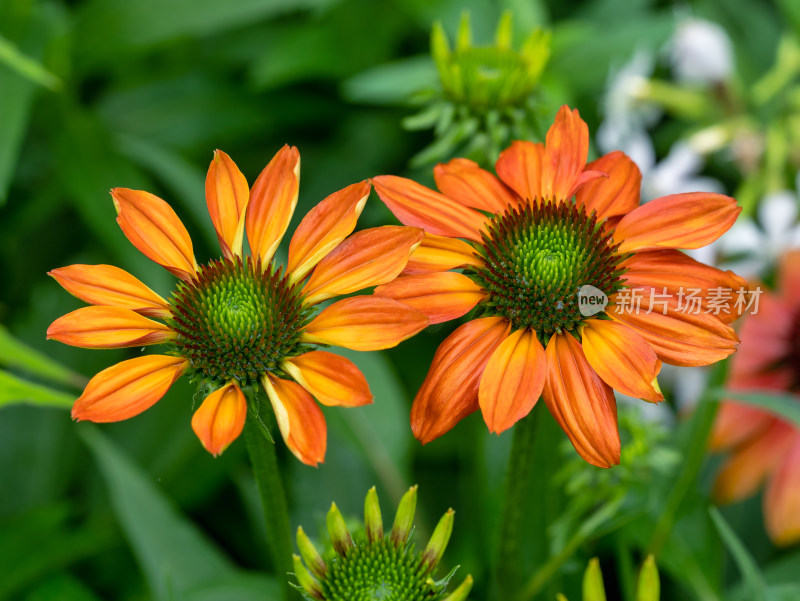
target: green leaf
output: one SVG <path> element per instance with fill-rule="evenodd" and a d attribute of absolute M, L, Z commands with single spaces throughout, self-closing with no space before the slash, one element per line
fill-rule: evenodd
<path fill-rule="evenodd" d="M 711 507 L 709 512 L 713 522 L 728 549 L 731 553 L 742 575 L 745 585 L 749 591 L 748 600 L 753 601 L 767 601 L 766 583 L 755 561 L 739 538 L 722 516 L 717 508 Z"/>
<path fill-rule="evenodd" d="M 0 407 L 17 403 L 26 403 L 66 409 L 70 408 L 76 399 L 74 395 L 55 390 L 43 385 L 33 383 L 17 377 L 0 369 Z"/>
<path fill-rule="evenodd" d="M 45 355 L 31 348 L 13 337 L 4 326 L 0 325 L 0 365 L 14 369 L 18 369 L 50 381 L 74 387 L 81 388 L 86 384 L 85 378 L 54 361 Z"/>
<path fill-rule="evenodd" d="M 121 52 L 148 47 L 180 38 L 196 38 L 223 33 L 232 29 L 301 10 L 318 9 L 332 3 L 333 0 L 239 0 L 235 2 L 221 2 L 217 0 L 138 0 L 134 2 L 120 2 L 116 0 L 95 0 L 83 4 L 81 10 L 77 11 L 78 23 L 75 38 L 79 45 L 77 53 L 83 58 L 93 62 L 108 62 Z"/>
<path fill-rule="evenodd" d="M 216 546 L 185 517 L 181 515 L 148 476 L 92 425 L 87 424 L 79 427 L 79 433 L 91 451 L 108 487 L 114 511 L 140 565 L 154 598 L 158 601 L 171 601 L 175 599 L 245 599 L 249 600 L 278 598 L 269 593 L 278 590 L 276 580 L 266 577 L 244 576 Z M 202 596 L 207 587 L 230 592 L 231 597 Z"/>
<path fill-rule="evenodd" d="M 771 391 L 746 393 L 727 390 L 718 390 L 713 393 L 712 399 L 717 401 L 732 400 L 763 409 L 800 427 L 800 403 L 797 395 L 776 393 Z"/>
<path fill-rule="evenodd" d="M 46 69 L 40 62 L 24 54 L 19 48 L 0 34 L 0 64 L 4 64 L 17 72 L 20 76 L 29 81 L 42 86 L 51 90 L 57 89 L 61 84 L 60 79 Z"/>
<path fill-rule="evenodd" d="M 341 88 L 344 98 L 351 102 L 382 105 L 398 105 L 406 103 L 414 93 L 427 88 L 434 88 L 438 82 L 438 75 L 430 56 L 424 55 L 400 60 L 369 69 L 344 81 Z"/>
<path fill-rule="evenodd" d="M 25 601 L 49 601 L 55 599 L 62 601 L 100 601 L 100 598 L 95 595 L 79 581 L 72 576 L 66 573 L 61 573 L 47 579 L 39 584 L 25 597 Z"/>

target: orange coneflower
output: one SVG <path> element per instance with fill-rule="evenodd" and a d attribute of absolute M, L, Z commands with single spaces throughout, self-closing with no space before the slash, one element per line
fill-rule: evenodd
<path fill-rule="evenodd" d="M 698 311 L 680 311 L 682 289 L 739 289 L 744 283 L 738 276 L 698 263 L 676 249 L 695 249 L 711 243 L 731 226 L 739 212 L 734 199 L 717 194 L 693 193 L 662 197 L 639 207 L 640 171 L 624 153 L 612 152 L 587 165 L 589 131 L 577 112 L 562 106 L 543 144 L 517 141 L 502 153 L 495 166 L 499 179 L 466 159 L 455 159 L 433 170 L 440 194 L 408 179 L 392 176 L 373 178 L 377 193 L 402 223 L 426 229 L 426 236 L 400 278 L 375 290 L 378 296 L 401 300 L 425 313 L 435 323 L 457 318 L 478 307 L 478 317 L 461 326 L 440 346 L 413 405 L 411 418 L 414 435 L 425 444 L 448 431 L 461 419 L 479 408 L 490 431 L 501 433 L 530 412 L 541 396 L 582 457 L 595 465 L 610 466 L 619 463 L 620 447 L 613 389 L 656 403 L 664 399 L 655 380 L 663 361 L 678 365 L 706 365 L 734 353 L 738 338 L 728 325 L 737 315 L 730 302 L 714 305 L 702 297 Z M 580 312 L 577 293 L 586 286 L 618 307 L 633 287 L 639 292 L 640 310 L 619 312 L 605 308 L 589 318 Z"/>
<path fill-rule="evenodd" d="M 754 494 L 765 480 L 769 480 L 763 500 L 767 532 L 777 545 L 787 545 L 800 541 L 800 430 L 778 417 L 754 407 L 729 401 L 724 403 L 716 420 L 711 442 L 712 450 L 732 449 L 733 453 L 723 466 L 716 479 L 714 490 L 716 498 L 723 503 L 738 501 Z M 776 293 L 762 291 L 758 312 L 747 316 L 741 330 L 741 347 L 731 365 L 732 375 L 727 387 L 732 391 L 774 391 L 800 395 L 800 251 L 793 251 L 784 256 L 780 266 L 779 281 L 780 290 Z"/>
<path fill-rule="evenodd" d="M 311 395 L 324 405 L 358 406 L 373 401 L 365 378 L 349 359 L 314 348 L 318 345 L 333 345 L 358 350 L 389 349 L 428 325 L 424 314 L 399 302 L 371 295 L 350 297 L 331 304 L 315 315 L 317 303 L 392 280 L 406 265 L 410 252 L 421 242 L 423 231 L 412 227 L 385 226 L 352 233 L 371 189 L 367 180 L 331 194 L 304 217 L 290 243 L 286 268 L 276 266 L 272 258 L 289 224 L 298 198 L 300 157 L 296 148 L 284 146 L 263 170 L 250 191 L 245 178 L 225 152 L 216 151 L 206 179 L 206 201 L 224 255 L 198 267 L 187 230 L 167 203 L 148 192 L 117 188 L 111 191 L 122 231 L 141 252 L 180 279 L 168 301 L 126 272 L 108 265 L 72 265 L 49 272 L 69 292 L 91 305 L 57 319 L 47 331 L 48 338 L 84 348 L 114 348 L 166 344 L 165 354 L 143 356 L 121 362 L 94 376 L 72 409 L 73 419 L 110 423 L 140 414 L 159 400 L 178 377 L 186 371 L 213 389 L 194 414 L 191 425 L 207 450 L 218 455 L 241 433 L 249 406 L 243 388 L 262 385 L 268 395 L 282 435 L 289 449 L 304 463 L 314 465 L 323 460 L 326 446 L 326 427 L 323 415 Z M 245 232 L 252 255 L 243 254 Z"/>

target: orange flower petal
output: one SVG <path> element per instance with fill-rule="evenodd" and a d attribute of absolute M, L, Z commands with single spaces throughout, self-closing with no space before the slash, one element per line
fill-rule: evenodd
<path fill-rule="evenodd" d="M 360 406 L 372 403 L 373 398 L 365 377 L 352 361 L 344 357 L 325 351 L 312 351 L 284 361 L 281 365 L 282 369 L 291 376 L 321 403 L 330 406 Z"/>
<path fill-rule="evenodd" d="M 796 436 L 793 445 L 782 461 L 770 482 L 764 497 L 764 508 L 767 530 L 774 544 L 781 546 L 788 546 L 800 540 L 800 437 Z"/>
<path fill-rule="evenodd" d="M 357 232 L 339 245 L 319 263 L 303 288 L 306 304 L 315 304 L 334 296 L 346 294 L 368 287 L 386 283 L 397 277 L 405 266 L 412 251 L 421 241 L 424 234 L 421 229 L 401 226 L 383 226 Z"/>
<path fill-rule="evenodd" d="M 769 413 L 751 406 L 731 401 L 725 401 L 721 405 L 716 417 L 709 445 L 710 450 L 720 450 L 736 446 L 759 436 L 776 421 Z"/>
<path fill-rule="evenodd" d="M 625 215 L 639 206 L 641 182 L 642 177 L 639 169 L 631 159 L 619 150 L 605 155 L 587 165 L 586 169 L 607 174 L 607 178 L 599 178 L 583 185 L 576 193 L 576 200 L 579 205 L 583 205 L 589 213 L 593 210 L 597 212 L 598 219 L 606 219 L 610 217 Z"/>
<path fill-rule="evenodd" d="M 437 349 L 426 377 L 414 400 L 411 412 L 411 425 L 414 435 L 422 444 L 426 444 L 450 430 L 462 419 L 479 408 L 478 399 L 479 384 L 486 364 L 494 351 L 508 335 L 509 325 L 502 317 L 488 317 L 471 321 L 457 328 Z"/>
<path fill-rule="evenodd" d="M 516 206 L 519 202 L 519 198 L 495 176 L 479 167 L 477 163 L 468 159 L 456 158 L 445 164 L 438 164 L 434 169 L 434 176 L 437 186 L 442 193 L 448 197 L 459 202 L 465 206 L 493 213 L 502 213 L 510 206 Z"/>
<path fill-rule="evenodd" d="M 782 297 L 793 307 L 800 308 L 800 250 L 795 249 L 784 254 L 780 261 L 779 272 L 779 285 L 782 292 Z"/>
<path fill-rule="evenodd" d="M 553 334 L 546 348 L 546 353 L 548 368 L 543 397 L 550 412 L 565 432 L 579 454 L 588 462 L 599 467 L 609 467 L 619 464 L 621 448 L 617 422 L 616 403 L 612 390 L 594 371 L 587 361 L 580 344 L 570 334 Z"/>
<path fill-rule="evenodd" d="M 206 200 L 210 216 L 218 237 L 223 254 L 229 258 L 242 255 L 242 249 L 245 220 L 245 212 L 249 199 L 249 187 L 246 179 L 231 158 L 224 151 L 216 150 L 209 168 L 205 184 Z"/>
<path fill-rule="evenodd" d="M 116 307 L 92 306 L 78 309 L 54 321 L 47 330 L 47 337 L 69 345 L 85 348 L 124 348 L 163 343 L 178 336 L 167 325 L 151 320 L 133 311 Z"/>
<path fill-rule="evenodd" d="M 371 185 L 369 181 L 363 181 L 345 188 L 332 194 L 313 208 L 303 219 L 295 231 L 289 246 L 287 270 L 292 282 L 299 281 L 352 232 L 369 196 Z"/>
<path fill-rule="evenodd" d="M 75 264 L 48 272 L 59 284 L 71 294 L 89 304 L 125 308 L 147 316 L 164 318 L 171 315 L 168 302 L 132 275 L 122 269 L 108 265 L 87 265 Z"/>
<path fill-rule="evenodd" d="M 320 344 L 328 344 L 361 351 L 378 350 L 391 348 L 422 330 L 429 324 L 428 319 L 421 313 L 415 309 L 392 299 L 369 296 L 357 296 L 338 301 L 327 307 L 307 326 L 301 337 L 301 341 Z"/>
<path fill-rule="evenodd" d="M 271 402 L 281 434 L 288 448 L 301 462 L 315 467 L 324 460 L 327 441 L 327 430 L 325 420 L 322 412 L 314 400 L 304 388 L 295 382 L 281 379 L 268 374 L 263 377 L 262 382 Z"/>
<path fill-rule="evenodd" d="M 497 347 L 487 363 L 479 384 L 479 403 L 484 419 L 490 432 L 500 433 L 506 430 L 532 410 L 542 393 L 547 371 L 547 363 L 544 349 L 533 331 L 525 329 L 515 331 Z"/>
<path fill-rule="evenodd" d="M 745 499 L 756 493 L 769 474 L 773 472 L 791 447 L 797 435 L 791 426 L 775 420 L 769 428 L 740 448 L 724 463 L 716 478 L 714 485 L 714 496 L 717 502 L 725 504 Z"/>
<path fill-rule="evenodd" d="M 456 238 L 463 238 L 479 242 L 481 241 L 480 233 L 488 219 L 481 213 L 409 179 L 395 176 L 386 175 L 373 178 L 373 185 L 379 197 L 403 224 L 423 228 L 427 233 Z"/>
<path fill-rule="evenodd" d="M 296 148 L 285 145 L 275 155 L 259 176 L 252 188 L 246 211 L 246 231 L 251 250 L 254 256 L 260 258 L 262 266 L 266 266 L 274 254 L 289 224 L 298 199 L 299 187 L 300 156 Z"/>
<path fill-rule="evenodd" d="M 755 385 L 739 386 L 739 383 L 748 384 L 747 380 L 751 380 L 753 376 L 764 374 L 778 374 L 775 365 L 782 361 L 791 351 L 790 335 L 795 315 L 788 302 L 764 290 L 759 299 L 758 313 L 747 315 L 744 320 L 740 331 L 742 343 L 732 361 L 731 371 L 733 380 L 737 382 L 737 388 L 746 388 L 753 389 Z M 757 382 L 757 386 L 778 389 L 786 389 L 780 379 L 773 384 L 769 382 Z"/>
<path fill-rule="evenodd" d="M 470 266 L 479 267 L 483 265 L 483 261 L 476 253 L 473 247 L 461 240 L 454 238 L 449 238 L 426 233 L 421 243 L 414 249 L 402 274 L 407 275 L 446 271 L 452 269 Z"/>
<path fill-rule="evenodd" d="M 441 323 L 463 316 L 475 307 L 487 294 L 467 276 L 453 272 L 441 272 L 400 277 L 375 289 L 375 295 L 397 300 L 415 308 L 427 316 L 431 324 Z"/>
<path fill-rule="evenodd" d="M 674 300 L 670 300 L 667 308 L 666 315 L 662 314 L 662 308 L 651 304 L 649 294 L 644 294 L 640 309 L 628 311 L 620 306 L 610 306 L 606 313 L 613 319 L 623 323 L 645 339 L 656 352 L 658 358 L 669 364 L 683 366 L 695 366 L 708 365 L 721 360 L 734 353 L 739 340 L 733 329 L 712 314 L 696 313 L 678 310 Z M 610 300 L 612 304 L 617 302 L 618 295 L 613 295 Z M 652 312 L 646 313 L 652 308 Z"/>
<path fill-rule="evenodd" d="M 700 263 L 682 252 L 671 249 L 636 253 L 620 265 L 627 270 L 623 276 L 629 288 L 648 289 L 653 289 L 662 293 L 665 287 L 668 293 L 675 295 L 682 294 L 685 303 L 689 302 L 686 298 L 690 294 L 699 299 L 701 312 L 709 312 L 715 315 L 725 323 L 729 323 L 740 317 L 749 299 L 745 294 L 744 303 L 737 303 L 739 289 L 748 290 L 746 281 L 731 271 L 725 271 Z"/>
<path fill-rule="evenodd" d="M 588 126 L 580 117 L 577 109 L 570 110 L 565 104 L 559 109 L 554 122 L 546 136 L 544 156 L 542 160 L 542 185 L 541 194 L 544 199 L 565 200 L 571 198 L 580 183 L 588 155 L 589 139 Z"/>
<path fill-rule="evenodd" d="M 521 198 L 529 201 L 542 198 L 542 164 L 545 153 L 545 147 L 540 143 L 534 143 L 526 141 L 514 141 L 508 148 L 501 152 L 495 166 L 496 171 L 501 180 L 518 194 Z"/>
<path fill-rule="evenodd" d="M 598 375 L 611 387 L 626 395 L 657 403 L 664 400 L 656 379 L 661 367 L 661 363 L 652 347 L 639 335 L 623 324 L 609 320 L 590 319 L 585 321 L 581 331 L 583 352 L 588 362 Z"/>
<path fill-rule="evenodd" d="M 197 267 L 193 252 L 191 239 L 186 229 L 174 211 L 165 201 L 154 195 L 147 192 L 122 188 L 113 188 L 111 192 L 117 213 L 117 221 L 126 236 L 137 249 L 149 258 L 162 266 L 179 278 L 189 281 L 193 276 Z"/>
<path fill-rule="evenodd" d="M 665 248 L 694 249 L 704 247 L 717 239 L 730 228 L 741 211 L 733 198 L 719 194 L 697 192 L 678 194 L 658 198 L 640 206 L 626 215 L 617 226 L 614 235 L 615 241 L 620 242 L 619 253 Z"/>
<path fill-rule="evenodd" d="M 81 396 L 77 399 L 72 409 L 72 419 L 83 420 L 101 423 L 121 421 L 139 414 L 160 400 L 170 387 L 180 376 L 188 366 L 188 361 L 180 357 L 160 355 L 147 355 L 121 362 L 100 372 L 90 380 Z"/>
<path fill-rule="evenodd" d="M 236 384 L 230 383 L 208 395 L 201 405 L 195 412 L 191 422 L 192 428 L 206 450 L 215 456 L 220 455 L 242 432 L 247 414 L 247 403 L 244 395 Z"/>

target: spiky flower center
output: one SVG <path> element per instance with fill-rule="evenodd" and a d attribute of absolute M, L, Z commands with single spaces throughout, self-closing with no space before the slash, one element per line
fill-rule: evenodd
<path fill-rule="evenodd" d="M 584 318 L 580 311 L 578 294 L 583 286 L 592 286 L 609 297 L 623 286 L 619 264 L 626 256 L 618 254 L 611 236 L 593 214 L 589 215 L 573 202 L 536 201 L 517 208 L 511 208 L 494 218 L 484 234 L 481 252 L 487 265 L 472 276 L 490 295 L 484 305 L 490 313 L 510 320 L 514 329 L 532 328 L 546 341 L 552 333 L 574 331 Z"/>
<path fill-rule="evenodd" d="M 428 578 L 430 570 L 423 565 L 421 555 L 415 552 L 411 544 L 396 546 L 387 536 L 371 543 L 363 541 L 350 548 L 345 556 L 336 555 L 333 560 L 329 561 L 327 576 L 320 582 L 325 601 L 433 601 L 441 597 L 441 590 Z"/>
<path fill-rule="evenodd" d="M 257 261 L 237 259 L 216 259 L 201 267 L 191 282 L 180 282 L 170 301 L 174 329 L 179 333 L 176 343 L 179 353 L 189 360 L 191 366 L 205 377 L 222 382 L 236 380 L 242 385 L 256 382 L 263 373 L 275 371 L 283 358 L 298 354 L 300 333 L 310 319 L 310 310 L 302 304 L 302 296 L 298 286 L 290 284 L 280 269 L 275 270 L 271 264 L 264 270 Z"/>

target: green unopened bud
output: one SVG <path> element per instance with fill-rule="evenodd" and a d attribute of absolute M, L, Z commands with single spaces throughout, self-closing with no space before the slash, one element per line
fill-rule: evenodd
<path fill-rule="evenodd" d="M 391 533 L 391 542 L 396 546 L 404 545 L 407 541 L 412 529 L 416 506 L 417 496 L 417 487 L 415 484 L 406 492 L 400 501 L 394 522 Z"/>
<path fill-rule="evenodd" d="M 556 601 L 568 601 L 566 597 L 562 594 L 561 593 L 557 593 L 556 597 Z"/>
<path fill-rule="evenodd" d="M 639 575 L 637 590 L 636 601 L 659 601 L 660 597 L 660 582 L 658 570 L 652 554 L 646 558 Z"/>
<path fill-rule="evenodd" d="M 422 566 L 428 570 L 432 570 L 437 566 L 443 555 L 452 533 L 454 520 L 454 511 L 449 509 L 440 520 L 435 529 L 428 544 L 423 553 L 423 559 Z"/>
<path fill-rule="evenodd" d="M 368 542 L 374 542 L 383 538 L 384 534 L 380 507 L 376 490 L 373 486 L 368 492 L 365 501 L 365 525 Z"/>
<path fill-rule="evenodd" d="M 353 546 L 353 542 L 342 515 L 334 501 L 327 516 L 327 526 L 330 538 L 334 548 L 337 553 L 342 556 L 346 555 L 349 549 Z"/>
<path fill-rule="evenodd" d="M 456 50 L 461 51 L 468 50 L 472 44 L 472 38 L 470 20 L 470 12 L 463 12 L 460 21 L 456 44 Z"/>
<path fill-rule="evenodd" d="M 583 585 L 583 601 L 606 601 L 602 572 L 597 558 L 593 558 L 589 562 L 588 566 L 584 574 Z"/>
<path fill-rule="evenodd" d="M 461 585 L 455 589 L 452 593 L 445 598 L 444 601 L 465 601 L 471 590 L 473 585 L 473 579 L 471 575 L 468 575 Z"/>
<path fill-rule="evenodd" d="M 511 47 L 513 35 L 513 19 L 511 11 L 506 10 L 502 15 L 496 31 L 496 46 L 505 49 L 510 49 Z"/>
<path fill-rule="evenodd" d="M 294 574 L 297 579 L 298 583 L 303 590 L 311 596 L 317 599 L 323 600 L 324 598 L 320 585 L 312 576 L 303 564 L 300 557 L 296 553 L 293 557 L 293 564 Z"/>
<path fill-rule="evenodd" d="M 327 570 L 325 562 L 309 538 L 305 533 L 302 527 L 298 527 L 297 534 L 297 544 L 300 554 L 312 573 L 319 578 L 323 578 Z"/>

